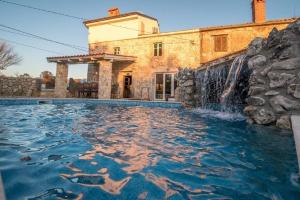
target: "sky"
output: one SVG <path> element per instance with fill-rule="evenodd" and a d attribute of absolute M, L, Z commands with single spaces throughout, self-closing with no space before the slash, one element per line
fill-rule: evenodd
<path fill-rule="evenodd" d="M 195 28 L 251 22 L 251 0 L 5 0 L 8 1 L 18 3 L 40 8 L 59 12 L 88 19 L 93 19 L 107 16 L 107 10 L 111 7 L 118 7 L 122 13 L 134 11 L 138 11 L 154 17 L 158 19 L 160 24 L 160 31 L 165 32 Z M 4 3 L 0 1 L 0 25 L 8 26 L 54 40 L 88 48 L 88 34 L 87 30 L 80 20 L 55 15 Z M 45 57 L 60 55 L 67 55 L 82 54 L 84 52 L 67 47 L 44 41 L 10 33 L 2 30 L 8 30 L 0 26 L 0 40 L 5 40 L 13 47 L 15 52 L 23 59 L 19 65 L 11 66 L 6 70 L 0 73 L 13 76 L 27 73 L 34 77 L 38 77 L 42 71 L 48 70 L 55 74 L 56 68 L 55 63 L 48 63 Z M 275 19 L 296 17 L 300 17 L 300 0 L 267 0 L 267 20 Z M 69 77 L 78 78 L 86 78 L 87 69 L 87 65 L 69 65 Z M 58 53 L 47 52 L 19 45 L 11 42 L 20 43 L 56 52 Z"/>

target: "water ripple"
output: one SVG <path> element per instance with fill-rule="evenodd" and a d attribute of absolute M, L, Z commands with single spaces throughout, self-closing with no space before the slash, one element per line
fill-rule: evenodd
<path fill-rule="evenodd" d="M 299 182 L 295 175 L 297 163 L 293 140 L 289 134 L 284 134 L 276 129 L 247 125 L 242 116 L 207 110 L 186 110 L 134 107 L 114 107 L 77 104 L 75 105 L 52 105 L 12 106 L 0 107 L 0 168 L 3 178 L 5 189 L 8 199 L 158 199 L 278 199 L 297 200 L 300 194 Z M 28 156 L 32 159 L 22 162 L 20 158 Z"/>

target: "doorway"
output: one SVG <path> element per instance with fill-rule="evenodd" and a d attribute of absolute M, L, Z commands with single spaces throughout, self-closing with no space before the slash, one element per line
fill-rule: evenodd
<path fill-rule="evenodd" d="M 176 86 L 174 74 L 170 73 L 157 73 L 155 76 L 155 100 L 166 100 L 171 97 L 174 97 Z"/>
<path fill-rule="evenodd" d="M 132 76 L 130 75 L 125 75 L 124 78 L 124 87 L 123 94 L 123 98 L 131 98 L 132 96 Z"/>

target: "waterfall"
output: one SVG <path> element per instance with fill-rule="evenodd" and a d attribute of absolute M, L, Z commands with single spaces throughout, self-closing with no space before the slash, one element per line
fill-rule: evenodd
<path fill-rule="evenodd" d="M 206 70 L 202 70 L 197 73 L 196 80 L 196 86 L 198 89 L 198 96 L 200 97 L 199 102 L 202 108 L 209 108 L 212 104 L 216 104 L 219 103 L 219 100 L 223 91 L 227 75 L 227 71 L 226 66 L 221 65 L 223 66 L 213 67 L 207 67 Z"/>
<path fill-rule="evenodd" d="M 220 100 L 221 104 L 226 106 L 230 104 L 233 105 L 234 103 L 234 94 L 236 87 L 237 82 L 240 76 L 246 55 L 241 55 L 236 57 L 231 65 L 227 78 L 225 83 L 224 90 L 221 96 Z"/>
<path fill-rule="evenodd" d="M 211 89 L 207 86 L 209 86 L 209 77 L 210 67 L 207 67 L 207 68 L 204 75 L 203 80 L 201 82 L 201 104 L 203 107 L 207 105 L 208 99 L 209 89 Z"/>
<path fill-rule="evenodd" d="M 220 110 L 224 112 L 240 112 L 246 96 L 248 92 L 247 88 L 248 84 L 249 76 L 248 68 L 243 67 L 246 57 L 245 55 L 240 55 L 235 58 L 232 63 L 226 61 L 220 64 L 207 66 L 206 69 L 199 69 L 196 73 L 196 94 L 198 97 L 198 106 L 202 109 L 207 109 Z"/>

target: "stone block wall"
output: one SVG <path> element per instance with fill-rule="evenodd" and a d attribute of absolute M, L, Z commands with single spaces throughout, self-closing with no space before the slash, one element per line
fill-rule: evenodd
<path fill-rule="evenodd" d="M 40 93 L 41 80 L 39 79 L 32 78 L 12 77 L 0 76 L 0 97 L 38 97 Z"/>
<path fill-rule="evenodd" d="M 250 122 L 266 125 L 275 125 L 281 128 L 291 128 L 290 119 L 290 115 L 300 115 L 300 19 L 294 23 L 289 25 L 286 29 L 279 31 L 274 28 L 267 39 L 258 38 L 253 41 L 250 45 L 247 53 L 250 58 L 248 64 L 249 68 L 253 71 L 250 78 L 250 87 L 247 102 L 247 106 L 244 111 L 248 117 Z"/>
<path fill-rule="evenodd" d="M 177 74 L 176 73 L 176 78 L 178 82 L 178 85 L 175 91 L 175 97 L 176 101 L 181 102 L 186 106 L 189 107 L 195 106 L 196 102 L 195 102 L 197 98 L 195 96 L 196 94 L 195 89 L 195 70 L 190 68 L 180 68 Z"/>

